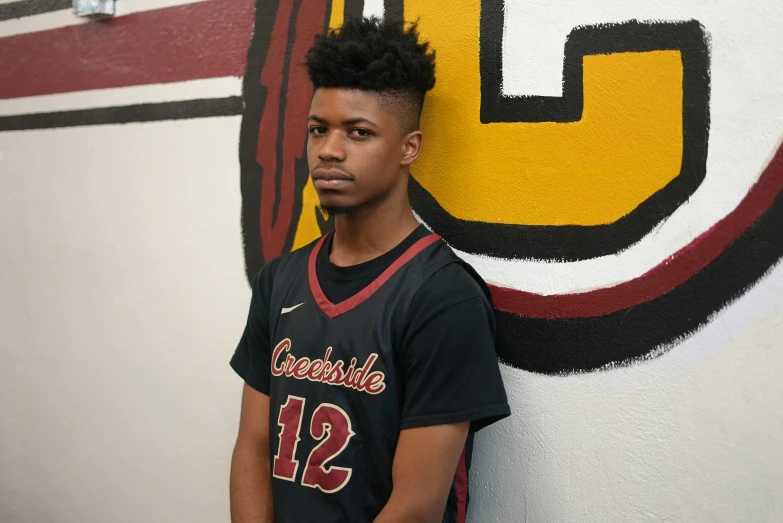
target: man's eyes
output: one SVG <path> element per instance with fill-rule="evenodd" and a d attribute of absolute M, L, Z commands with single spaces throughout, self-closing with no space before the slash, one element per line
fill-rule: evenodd
<path fill-rule="evenodd" d="M 352 129 L 348 134 L 352 134 L 357 137 L 362 138 L 366 138 L 372 136 L 372 133 L 368 131 L 365 129 L 358 128 L 356 129 Z"/>
<path fill-rule="evenodd" d="M 371 132 L 365 129 L 360 128 L 351 129 L 348 133 L 348 135 L 354 138 L 361 139 L 367 138 L 373 135 Z M 321 136 L 327 134 L 327 129 L 322 126 L 310 126 L 309 129 L 309 133 L 314 136 Z"/>

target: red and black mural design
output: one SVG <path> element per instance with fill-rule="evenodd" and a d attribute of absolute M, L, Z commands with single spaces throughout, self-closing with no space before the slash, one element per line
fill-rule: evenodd
<path fill-rule="evenodd" d="M 212 0 L 129 14 L 121 17 L 9 36 L 0 39 L 0 99 L 7 99 L 93 90 L 152 85 L 212 78 L 244 75 L 249 41 L 253 28 L 254 0 Z M 242 113 L 243 99 L 237 95 L 214 98 L 168 101 L 0 116 L 0 132 L 5 131 L 174 120 L 236 115 Z M 71 2 L 33 0 L 26 0 L 0 5 L 0 21 L 71 8 Z"/>
<path fill-rule="evenodd" d="M 250 279 L 266 261 L 290 250 L 294 244 L 307 178 L 305 121 L 312 91 L 301 62 L 315 35 L 327 28 L 333 6 L 330 0 L 211 0 L 122 16 L 114 19 L 0 38 L 0 99 L 7 99 L 228 77 L 243 77 L 242 95 L 0 116 L 0 132 L 37 129 L 242 115 L 239 143 L 242 201 L 242 223 L 247 274 Z M 499 283 L 492 286 L 498 329 L 498 356 L 512 367 L 548 374 L 588 371 L 638 360 L 671 348 L 692 334 L 764 277 L 783 257 L 783 149 L 778 149 L 737 207 L 702 234 L 641 276 L 607 287 L 583 292 L 543 295 L 505 287 Z M 512 122 L 578 122 L 584 110 L 583 65 L 591 55 L 676 49 L 682 55 L 682 164 L 678 175 L 621 219 L 601 225 L 535 225 L 494 223 L 457 217 L 412 174 L 410 193 L 415 210 L 424 221 L 458 250 L 509 260 L 525 259 L 553 263 L 575 262 L 612 255 L 630 248 L 668 218 L 692 196 L 705 178 L 710 124 L 710 57 L 705 28 L 696 21 L 645 23 L 635 21 L 575 28 L 567 38 L 563 67 L 563 97 L 506 97 L 501 93 L 502 1 L 482 0 L 479 32 L 481 92 L 480 123 L 489 126 Z M 0 4 L 0 21 L 66 8 L 65 2 L 29 1 Z M 402 18 L 403 0 L 386 0 L 385 16 Z M 365 5 L 361 0 L 345 0 L 343 16 L 362 13 Z M 313 208 L 321 232 L 332 226 Z"/>
<path fill-rule="evenodd" d="M 302 209 L 302 191 L 309 176 L 305 153 L 307 133 L 305 123 L 313 90 L 302 64 L 307 50 L 312 44 L 316 35 L 328 29 L 332 3 L 327 0 L 280 0 L 276 2 L 257 2 L 254 34 L 251 42 L 243 90 L 245 103 L 240 141 L 241 178 L 243 199 L 242 220 L 247 272 L 250 279 L 269 260 L 290 250 L 293 244 L 298 218 Z M 360 16 L 364 9 L 364 0 L 346 0 L 343 17 Z M 387 1 L 385 5 L 386 17 L 402 20 L 402 3 Z M 313 209 L 322 232 L 332 229 L 332 221 Z"/>
<path fill-rule="evenodd" d="M 615 286 L 584 293 L 545 296 L 492 285 L 498 325 L 498 355 L 505 363 L 524 370 L 549 374 L 600 369 L 608 365 L 631 362 L 679 342 L 705 324 L 716 313 L 758 281 L 783 255 L 783 154 L 779 151 L 741 204 L 733 212 L 660 265 L 639 277 Z M 413 206 L 426 223 L 459 250 L 508 258 L 575 261 L 616 253 L 633 245 L 687 200 L 705 177 L 709 123 L 709 50 L 704 28 L 696 21 L 665 23 L 632 22 L 576 28 L 566 40 L 563 97 L 503 97 L 500 89 L 502 9 L 501 0 L 483 0 L 481 22 L 481 123 L 497 122 L 568 122 L 582 118 L 582 58 L 587 55 L 674 49 L 681 51 L 683 66 L 683 155 L 680 175 L 629 214 L 614 223 L 598 226 L 525 226 L 466 221 L 452 217 L 412 176 L 410 189 Z M 245 90 L 247 103 L 243 125 L 242 151 L 243 217 L 248 275 L 255 274 L 265 261 L 290 249 L 294 236 L 302 189 L 306 183 L 305 128 L 300 124 L 311 93 L 296 82 L 302 75 L 291 65 L 300 60 L 315 31 L 326 29 L 328 5 L 317 2 L 282 0 L 275 6 L 259 2 Z M 402 2 L 388 2 L 398 16 L 402 15 Z M 274 82 L 263 74 L 274 69 L 280 73 Z M 331 226 L 318 215 L 323 231 Z"/>
<path fill-rule="evenodd" d="M 516 367 L 542 373 L 595 370 L 610 364 L 630 363 L 659 349 L 665 349 L 675 345 L 707 323 L 719 311 L 741 296 L 783 258 L 783 147 L 776 153 L 757 182 L 735 210 L 685 247 L 640 277 L 615 286 L 577 294 L 545 296 L 497 287 L 492 288 L 498 326 L 498 349 L 500 358 Z"/>
<path fill-rule="evenodd" d="M 312 93 L 312 86 L 301 63 L 316 34 L 321 33 L 328 27 L 330 5 L 327 0 L 282 0 L 278 2 L 258 2 L 256 14 L 255 31 L 251 43 L 243 90 L 246 101 L 240 139 L 241 180 L 243 200 L 242 220 L 247 271 L 249 279 L 260 269 L 264 262 L 291 250 L 301 203 L 301 194 L 309 174 L 305 153 L 307 117 Z"/>

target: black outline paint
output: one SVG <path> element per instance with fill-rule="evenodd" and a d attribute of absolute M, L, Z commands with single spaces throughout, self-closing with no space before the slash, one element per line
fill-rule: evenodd
<path fill-rule="evenodd" d="M 697 21 L 670 23 L 641 23 L 637 21 L 577 28 L 568 37 L 565 48 L 563 97 L 526 96 L 508 97 L 500 94 L 501 62 L 501 42 L 492 37 L 502 33 L 502 0 L 483 0 L 482 5 L 481 38 L 482 122 L 486 124 L 497 122 L 566 122 L 580 120 L 583 106 L 582 65 L 583 56 L 634 51 L 681 50 L 683 64 L 683 156 L 680 174 L 630 213 L 611 224 L 592 226 L 538 226 L 486 223 L 459 219 L 451 215 L 412 177 L 409 188 L 413 206 L 422 219 L 456 248 L 466 252 L 485 254 L 499 257 L 567 261 L 585 260 L 622 251 L 637 242 L 689 198 L 705 178 L 709 122 L 709 50 L 705 31 Z"/>
<path fill-rule="evenodd" d="M 256 160 L 259 128 L 267 96 L 266 88 L 259 81 L 266 59 L 279 2 L 256 0 L 255 27 L 248 51 L 247 69 L 242 83 L 245 103 L 240 131 L 239 150 L 242 203 L 242 229 L 247 279 L 251 281 L 265 263 L 260 230 L 260 207 L 263 170 Z M 283 252 L 288 252 L 292 248 L 302 207 L 302 194 L 310 173 L 304 150 L 303 156 L 295 166 L 295 181 L 292 224 L 288 231 Z M 278 130 L 278 151 L 282 151 L 282 140 L 285 132 L 284 123 L 290 53 L 296 38 L 295 28 L 296 16 L 302 0 L 293 0 L 291 22 L 282 89 L 282 96 L 279 109 L 280 115 Z M 327 30 L 332 6 L 331 0 L 327 0 L 327 15 L 324 22 L 324 31 Z M 276 190 L 280 190 L 282 163 L 278 162 Z M 279 193 L 275 205 L 280 203 Z"/>
<path fill-rule="evenodd" d="M 13 115 L 0 117 L 0 132 L 9 131 L 57 128 L 80 126 L 135 123 L 168 120 L 175 120 L 238 115 L 242 113 L 243 102 L 239 95 L 224 98 L 202 99 L 143 104 L 40 113 Z"/>
<path fill-rule="evenodd" d="M 14 19 L 62 10 L 72 9 L 73 5 L 73 0 L 22 0 L 6 4 L 0 4 L 0 21 Z"/>
<path fill-rule="evenodd" d="M 241 220 L 247 278 L 250 282 L 265 262 L 260 234 L 260 205 L 263 170 L 256 160 L 259 128 L 267 96 L 267 89 L 260 84 L 261 72 L 265 64 L 270 43 L 272 30 L 279 2 L 257 0 L 255 8 L 255 27 L 249 48 L 246 71 L 243 81 L 243 91 L 245 103 L 240 130 L 239 149 L 240 171 L 240 183 L 242 199 Z"/>
<path fill-rule="evenodd" d="M 709 322 L 712 315 L 726 307 L 752 287 L 783 258 L 783 191 L 767 211 L 729 245 L 717 258 L 683 284 L 656 299 L 600 317 L 561 319 L 541 319 L 524 317 L 496 310 L 498 356 L 503 362 L 520 369 L 547 374 L 556 374 L 595 370 L 613 363 L 620 365 L 644 358 L 657 348 L 669 348 L 680 343 L 684 337 L 691 335 Z"/>
<path fill-rule="evenodd" d="M 281 96 L 278 116 L 276 152 L 278 159 L 274 176 L 277 181 L 275 185 L 275 195 L 272 214 L 277 220 L 281 198 L 281 183 L 284 166 L 283 146 L 286 133 L 285 126 L 288 88 L 291 70 L 291 57 L 296 37 L 297 20 L 304 0 L 293 0 L 288 30 L 289 40 L 285 50 L 283 62 Z M 288 252 L 293 244 L 296 226 L 296 210 L 301 207 L 302 191 L 306 182 L 301 182 L 302 175 L 300 165 L 297 165 L 295 171 L 296 182 L 292 212 L 292 225 L 289 229 L 285 245 L 284 252 Z M 327 14 L 331 12 L 331 4 L 329 4 Z M 326 14 L 327 24 L 329 16 Z M 274 27 L 270 26 L 270 33 Z M 306 172 L 309 176 L 309 168 Z"/>
<path fill-rule="evenodd" d="M 384 0 L 384 18 L 391 20 L 404 20 L 404 0 Z"/>
<path fill-rule="evenodd" d="M 344 19 L 348 19 L 356 17 L 362 17 L 364 10 L 364 0 L 345 0 L 344 9 Z"/>

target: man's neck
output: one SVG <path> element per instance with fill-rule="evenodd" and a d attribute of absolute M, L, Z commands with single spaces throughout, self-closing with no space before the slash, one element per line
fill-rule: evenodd
<path fill-rule="evenodd" d="M 335 216 L 335 230 L 330 257 L 331 262 L 339 266 L 353 266 L 374 259 L 389 251 L 399 244 L 418 227 L 419 223 L 414 216 L 406 196 L 404 202 L 388 201 L 373 207 L 360 207 L 351 213 Z"/>

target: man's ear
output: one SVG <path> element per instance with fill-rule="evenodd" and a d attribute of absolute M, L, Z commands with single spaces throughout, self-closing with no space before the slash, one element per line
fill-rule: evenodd
<path fill-rule="evenodd" d="M 423 135 L 421 131 L 417 130 L 408 134 L 402 138 L 403 155 L 401 161 L 401 165 L 408 166 L 416 160 L 421 151 L 423 143 Z"/>

